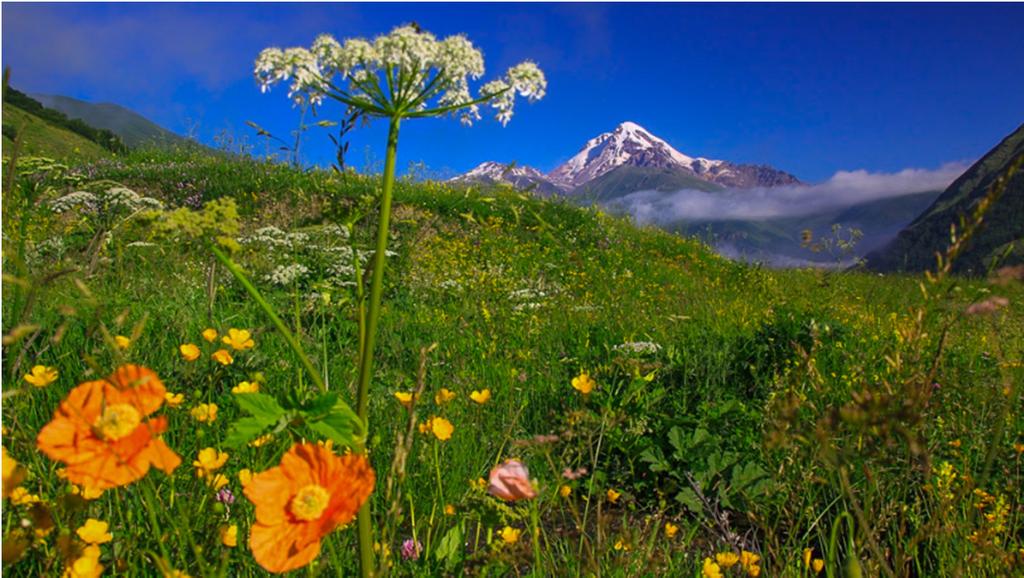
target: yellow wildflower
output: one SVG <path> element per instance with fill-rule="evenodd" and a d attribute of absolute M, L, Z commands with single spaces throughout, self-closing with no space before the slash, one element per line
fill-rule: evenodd
<path fill-rule="evenodd" d="M 219 490 L 228 484 L 229 482 L 228 478 L 223 473 L 216 473 L 214 474 L 205 476 L 207 485 L 215 491 Z"/>
<path fill-rule="evenodd" d="M 617 503 L 617 502 L 621 495 L 621 493 L 616 491 L 613 489 L 608 489 L 606 493 L 607 498 L 609 502 L 613 504 Z"/>
<path fill-rule="evenodd" d="M 720 567 L 725 568 L 730 568 L 739 562 L 740 558 L 736 553 L 729 551 L 731 552 L 724 552 L 716 554 L 715 558 Z"/>
<path fill-rule="evenodd" d="M 445 515 L 450 516 L 451 516 L 455 515 L 456 511 L 454 505 L 450 504 L 446 504 L 444 511 Z"/>
<path fill-rule="evenodd" d="M 247 444 L 251 447 L 257 448 L 264 445 L 273 439 L 273 434 L 269 433 L 258 437 Z"/>
<path fill-rule="evenodd" d="M 30 371 L 30 373 L 24 375 L 24 380 L 35 387 L 42 388 L 54 382 L 59 377 L 56 368 L 40 365 L 35 365 Z"/>
<path fill-rule="evenodd" d="M 239 481 L 243 487 L 245 486 L 252 480 L 253 474 L 250 470 L 246 468 L 239 471 L 238 474 Z"/>
<path fill-rule="evenodd" d="M 109 524 L 105 522 L 92 518 L 86 520 L 85 524 L 77 529 L 76 533 L 85 543 L 95 545 L 101 544 L 109 542 L 113 539 L 112 534 L 108 532 Z"/>
<path fill-rule="evenodd" d="M 103 494 L 104 490 L 89 486 L 81 487 L 71 483 L 71 494 L 79 496 L 85 500 L 94 500 L 99 498 Z"/>
<path fill-rule="evenodd" d="M 813 552 L 811 548 L 805 548 L 802 553 L 802 557 L 805 568 L 810 568 Z"/>
<path fill-rule="evenodd" d="M 228 345 L 235 350 L 245 350 L 254 347 L 254 342 L 248 330 L 242 329 L 242 330 L 230 328 L 227 335 L 222 338 L 222 343 Z"/>
<path fill-rule="evenodd" d="M 179 352 L 184 360 L 190 362 L 194 361 L 200 357 L 201 353 L 198 347 L 194 344 L 190 343 L 179 345 Z"/>
<path fill-rule="evenodd" d="M 491 393 L 490 389 L 484 389 L 480 391 L 473 390 L 470 395 L 471 400 L 481 405 L 487 403 L 491 398 Z"/>
<path fill-rule="evenodd" d="M 211 355 L 214 360 L 222 365 L 229 365 L 233 363 L 233 358 L 230 353 L 225 349 L 219 349 Z"/>
<path fill-rule="evenodd" d="M 759 577 L 761 573 L 761 567 L 758 565 L 753 565 L 746 568 L 747 573 L 749 577 L 755 578 Z"/>
<path fill-rule="evenodd" d="M 452 400 L 456 397 L 456 394 L 446 388 L 442 388 L 435 396 L 435 403 L 438 405 L 442 405 Z"/>
<path fill-rule="evenodd" d="M 41 502 L 40 496 L 31 493 L 23 487 L 17 487 L 11 491 L 10 496 L 9 496 L 12 503 L 16 505 L 29 505 Z"/>
<path fill-rule="evenodd" d="M 98 546 L 94 545 L 90 545 L 84 549 L 82 555 L 69 566 L 65 568 L 62 578 L 97 578 L 101 575 L 104 568 L 99 562 L 100 550 Z"/>
<path fill-rule="evenodd" d="M 256 393 L 260 391 L 260 386 L 258 382 L 241 381 L 237 386 L 233 387 L 231 391 L 235 394 L 239 394 Z"/>
<path fill-rule="evenodd" d="M 573 378 L 571 383 L 573 388 L 581 392 L 582 394 L 587 395 L 592 392 L 596 385 L 596 384 L 586 372 L 582 372 L 578 377 Z"/>
<path fill-rule="evenodd" d="M 213 403 L 201 403 L 190 411 L 191 415 L 198 421 L 202 423 L 210 423 L 214 422 L 217 416 L 218 406 Z"/>
<path fill-rule="evenodd" d="M 674 538 L 678 531 L 680 527 L 670 522 L 666 522 L 664 529 L 666 537 L 670 539 Z"/>
<path fill-rule="evenodd" d="M 166 392 L 164 398 L 165 396 L 165 401 L 168 407 L 173 408 L 179 407 L 183 403 L 184 399 L 184 394 L 180 393 L 175 394 L 171 392 Z"/>
<path fill-rule="evenodd" d="M 126 350 L 131 346 L 131 340 L 127 337 L 122 335 L 118 335 L 114 337 L 114 340 L 119 349 Z"/>
<path fill-rule="evenodd" d="M 629 551 L 631 548 L 629 544 L 625 542 L 621 539 L 618 539 L 615 544 L 614 547 L 615 550 L 620 550 Z"/>
<path fill-rule="evenodd" d="M 446 441 L 450 439 L 454 431 L 454 427 L 449 420 L 441 417 L 433 417 L 428 422 L 431 433 L 438 439 L 442 441 Z"/>
<path fill-rule="evenodd" d="M 218 336 L 217 330 L 212 328 L 207 328 L 202 332 L 202 336 L 207 342 L 211 342 L 215 341 Z"/>
<path fill-rule="evenodd" d="M 740 554 L 740 563 L 744 568 L 748 568 L 755 565 L 760 561 L 760 557 L 758 554 L 744 550 Z"/>
<path fill-rule="evenodd" d="M 569 485 L 562 485 L 559 490 L 559 494 L 564 498 L 568 498 L 571 495 L 572 489 Z"/>
<path fill-rule="evenodd" d="M 723 578 L 723 575 L 719 566 L 708 557 L 706 557 L 703 562 L 702 573 L 703 578 Z"/>
<path fill-rule="evenodd" d="M 518 542 L 522 530 L 513 528 L 509 526 L 505 526 L 503 529 L 498 532 L 499 537 L 506 543 L 510 544 Z"/>
<path fill-rule="evenodd" d="M 230 455 L 212 447 L 208 447 L 198 452 L 197 460 L 193 461 L 193 466 L 199 470 L 207 473 L 218 469 L 225 464 Z"/>
<path fill-rule="evenodd" d="M 411 392 L 395 392 L 394 395 L 395 397 L 405 408 L 411 408 L 414 396 Z"/>
<path fill-rule="evenodd" d="M 219 528 L 219 533 L 221 542 L 225 547 L 233 548 L 237 546 L 237 542 L 238 528 L 236 524 L 233 524 L 229 526 L 223 526 Z"/>
<path fill-rule="evenodd" d="M 1018 455 L 1023 454 L 1024 454 L 1024 443 L 1017 442 L 1013 444 L 1014 449 Z"/>
<path fill-rule="evenodd" d="M 813 570 L 816 574 L 821 572 L 824 568 L 824 559 L 814 559 L 811 566 Z"/>

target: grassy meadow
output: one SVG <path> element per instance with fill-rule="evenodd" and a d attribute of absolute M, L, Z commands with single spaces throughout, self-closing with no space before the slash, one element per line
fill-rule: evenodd
<path fill-rule="evenodd" d="M 398 179 L 365 444 L 377 479 L 370 499 L 378 573 L 396 576 L 1024 576 L 1024 407 L 1024 292 L 1019 281 L 769 269 L 725 260 L 699 242 L 630 223 L 602 212 L 500 188 L 487 189 Z M 362 304 L 376 224 L 378 178 L 198 152 L 138 151 L 77 165 L 26 156 L 4 163 L 3 320 L 4 574 L 20 576 L 152 575 L 266 576 L 248 550 L 255 510 L 242 489 L 247 477 L 276 466 L 294 441 L 326 439 L 308 420 L 283 418 L 239 443 L 236 422 L 255 413 L 242 390 L 257 389 L 287 407 L 312 411 L 323 399 L 290 344 L 238 279 L 214 255 L 211 245 L 229 254 L 296 337 L 329 392 L 354 404 Z M 138 482 L 96 493 L 62 479 L 62 466 L 36 448 L 40 432 L 75 385 L 107 376 L 127 363 L 152 369 L 171 394 L 156 414 L 167 417 L 163 440 L 183 461 L 171 474 L 152 470 Z M 325 536 L 319 557 L 296 576 L 354 575 L 359 564 L 354 523 Z M 506 502 L 486 491 L 489 471 L 511 457 L 527 465 L 536 498 Z M 223 342 L 231 329 L 248 330 L 254 346 Z M 55 380 L 42 373 L 26 379 L 36 365 L 56 370 Z"/>

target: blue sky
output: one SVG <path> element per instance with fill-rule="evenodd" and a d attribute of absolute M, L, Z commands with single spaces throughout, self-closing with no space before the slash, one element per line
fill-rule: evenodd
<path fill-rule="evenodd" d="M 3 4 L 3 66 L 12 66 L 12 85 L 24 91 L 62 94 L 92 101 L 117 102 L 179 133 L 192 133 L 209 144 L 220 131 L 254 140 L 248 119 L 284 136 L 295 127 L 297 116 L 281 87 L 262 95 L 251 75 L 252 61 L 263 47 L 307 45 L 322 31 L 339 37 L 376 35 L 411 20 L 440 36 L 464 32 L 484 51 L 490 78 L 527 57 L 538 62 L 549 76 L 548 98 L 536 104 L 518 106 L 516 116 L 505 129 L 491 119 L 466 129 L 455 120 L 425 119 L 403 124 L 398 165 L 421 161 L 435 171 L 464 171 L 485 160 L 516 161 L 548 171 L 575 153 L 588 139 L 626 120 L 636 121 L 686 154 L 776 166 L 808 181 L 823 181 L 839 170 L 895 171 L 976 159 L 1024 121 L 1024 5 L 646 4 Z M 357 168 L 382 160 L 385 127 L 380 122 L 353 134 L 348 161 Z M 314 130 L 306 136 L 307 161 L 328 162 L 333 157 L 326 132 Z M 321 116 L 332 119 L 343 111 L 327 106 Z"/>

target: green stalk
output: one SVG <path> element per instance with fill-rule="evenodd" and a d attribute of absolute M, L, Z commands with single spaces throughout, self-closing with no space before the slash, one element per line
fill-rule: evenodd
<path fill-rule="evenodd" d="M 357 413 L 368 433 L 369 429 L 367 418 L 369 385 L 372 374 L 374 349 L 379 318 L 389 227 L 399 129 L 400 117 L 394 116 L 390 121 L 384 169 L 384 179 L 381 202 L 377 240 L 372 276 L 369 307 L 367 317 L 365 341 L 360 360 L 357 405 Z M 361 576 L 365 578 L 372 576 L 374 569 L 373 537 L 370 504 L 371 500 L 367 500 L 360 509 L 357 521 Z"/>

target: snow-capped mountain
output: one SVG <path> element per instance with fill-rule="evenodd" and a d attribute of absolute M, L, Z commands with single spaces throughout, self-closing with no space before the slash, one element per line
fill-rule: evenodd
<path fill-rule="evenodd" d="M 793 175 L 764 165 L 747 165 L 699 157 L 692 157 L 680 152 L 636 123 L 624 122 L 610 132 L 604 133 L 588 141 L 576 155 L 546 175 L 531 167 L 505 164 L 489 161 L 451 180 L 457 182 L 508 183 L 517 188 L 531 190 L 545 195 L 558 194 L 593 196 L 597 198 L 610 198 L 627 194 L 641 189 L 618 190 L 624 187 L 641 186 L 659 190 L 678 189 L 681 182 L 699 185 L 710 184 L 713 188 L 739 188 L 768 187 L 800 183 Z M 637 178 L 637 169 L 643 172 L 642 178 Z M 694 186 L 703 190 L 706 186 Z M 624 171 L 629 175 L 618 175 Z"/>
<path fill-rule="evenodd" d="M 693 157 L 680 152 L 636 123 L 623 121 L 615 130 L 600 135 L 588 141 L 577 154 L 547 175 L 552 181 L 567 188 L 575 188 L 624 165 L 643 167 L 679 169 L 702 180 L 733 188 L 745 188 L 759 186 L 775 186 L 800 182 L 794 176 L 767 166 L 743 165 L 721 160 Z"/>
<path fill-rule="evenodd" d="M 564 193 L 569 189 L 560 186 L 553 182 L 542 172 L 532 167 L 515 163 L 505 164 L 492 161 L 488 161 L 483 163 L 466 173 L 449 180 L 453 182 L 477 182 L 489 184 L 506 183 L 518 189 L 529 190 L 545 195 Z"/>

